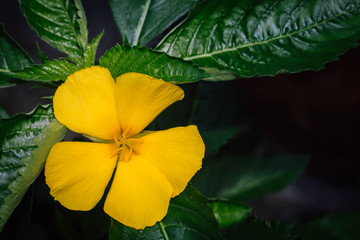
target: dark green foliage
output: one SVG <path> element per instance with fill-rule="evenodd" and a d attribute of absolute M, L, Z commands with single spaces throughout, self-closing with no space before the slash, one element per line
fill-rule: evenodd
<path fill-rule="evenodd" d="M 308 155 L 282 154 L 248 155 L 234 154 L 226 154 L 226 153 L 214 157 L 210 159 L 205 159 L 203 168 L 198 173 L 193 181 L 194 185 L 203 193 L 207 196 L 223 198 L 238 201 L 245 201 L 269 193 L 281 190 L 289 184 L 296 180 L 298 176 L 302 173 L 309 159 Z"/>
<path fill-rule="evenodd" d="M 146 228 L 143 230 L 137 230 L 127 227 L 116 221 L 112 220 L 109 239 L 114 240 L 120 239 L 135 240 L 155 239 L 164 240 L 181 240 L 185 239 L 189 240 L 193 240 L 212 239 L 210 240 L 222 239 L 218 225 L 215 219 L 211 208 L 208 204 L 208 200 L 198 192 L 195 188 L 189 186 L 179 195 L 171 200 L 167 216 L 160 222 L 150 228 Z"/>
<path fill-rule="evenodd" d="M 21 200 L 27 189 L 40 173 L 43 167 L 49 151 L 52 146 L 63 138 L 65 134 L 65 127 L 59 123 L 54 119 L 52 106 L 43 106 L 39 105 L 32 113 L 26 114 L 18 114 L 10 118 L 0 119 L 0 172 L 1 176 L 0 181 L 0 230 L 1 230 L 14 209 Z"/>
<path fill-rule="evenodd" d="M 115 79 L 119 75 L 129 72 L 134 72 L 143 73 L 153 77 L 174 83 L 182 83 L 198 81 L 209 76 L 204 71 L 191 64 L 191 62 L 187 62 L 177 58 L 170 57 L 164 53 L 154 51 L 150 49 L 136 47 L 115 45 L 116 46 L 106 52 L 100 59 L 100 65 L 109 69 Z"/>
<path fill-rule="evenodd" d="M 80 1 L 68 0 L 20 0 L 21 9 L 31 28 L 35 30 L 42 39 L 60 51 L 69 55 L 73 61 L 81 61 L 87 42 L 87 36 L 86 19 Z"/>
<path fill-rule="evenodd" d="M 161 33 L 173 24 L 178 19 L 188 12 L 195 6 L 196 0 L 145 0 L 109 0 L 110 6 L 116 23 L 124 41 L 126 38 L 130 45 L 136 45 L 141 46 L 145 44 Z"/>
<path fill-rule="evenodd" d="M 12 78 L 8 74 L 8 73 L 15 70 L 21 70 L 32 65 L 32 61 L 24 51 L 5 31 L 3 24 L 0 24 L 0 88 L 3 87 L 13 86 L 14 84 L 6 81 Z"/>
<path fill-rule="evenodd" d="M 349 213 L 334 214 L 321 218 L 312 221 L 296 229 L 302 237 L 306 240 L 319 240 L 317 239 L 326 240 L 351 240 L 360 239 L 359 223 L 360 221 L 360 212 L 347 212 Z"/>
<path fill-rule="evenodd" d="M 39 65 L 34 65 L 31 67 L 18 71 L 14 71 L 8 74 L 12 77 L 26 80 L 30 80 L 40 82 L 44 82 L 64 80 L 68 77 L 67 76 L 75 72 L 76 71 L 80 70 L 80 66 L 74 64 L 68 61 L 64 60 L 46 60 L 43 64 Z"/>
<path fill-rule="evenodd" d="M 234 239 L 249 240 L 298 240 L 298 235 L 293 232 L 293 226 L 291 225 L 280 224 L 278 221 L 268 221 L 262 218 L 250 217 L 244 221 L 237 224 L 227 229 L 224 229 L 223 232 L 224 238 L 230 240 Z"/>
<path fill-rule="evenodd" d="M 281 1 L 273 0 L 262 0 L 258 1 L 248 0 L 237 1 L 229 0 L 209 0 L 199 3 L 182 26 L 169 34 L 157 49 L 164 51 L 173 56 L 190 60 L 213 75 L 211 80 L 222 80 L 238 78 L 236 75 L 243 77 L 274 75 L 280 72 L 287 72 L 291 73 L 306 70 L 317 70 L 323 68 L 325 63 L 336 60 L 339 55 L 352 48 L 357 46 L 357 41 L 360 37 L 360 2 L 356 0 L 288 0 Z"/>

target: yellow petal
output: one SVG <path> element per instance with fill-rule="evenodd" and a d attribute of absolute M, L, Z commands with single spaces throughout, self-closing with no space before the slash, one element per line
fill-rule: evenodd
<path fill-rule="evenodd" d="M 174 128 L 163 131 L 159 131 L 151 133 L 139 138 L 143 143 L 135 146 L 133 151 L 161 171 L 166 177 L 172 186 L 173 190 L 172 197 L 176 196 L 184 190 L 190 180 L 201 167 L 205 150 L 205 146 L 196 126 L 192 125 L 191 126 Z"/>
<path fill-rule="evenodd" d="M 115 83 L 109 71 L 105 68 L 97 66 L 83 69 L 69 76 L 65 82 L 58 88 L 54 96 L 54 112 L 56 119 L 73 131 L 83 134 L 103 139 L 111 140 L 120 135 L 120 129 L 116 115 L 115 100 Z"/>
<path fill-rule="evenodd" d="M 130 161 L 119 161 L 117 167 L 114 179 L 104 205 L 104 211 L 113 218 L 127 226 L 138 229 L 142 229 L 148 226 L 152 226 L 158 221 L 162 220 L 167 213 L 172 191 L 170 184 L 160 171 L 150 164 L 144 159 L 134 153 Z"/>
<path fill-rule="evenodd" d="M 126 73 L 116 78 L 116 88 L 115 93 L 117 113 L 123 136 L 132 136 L 142 131 L 147 125 L 151 123 L 154 118 L 170 105 L 175 102 L 181 100 L 184 96 L 183 90 L 179 87 L 159 79 L 156 79 L 140 73 Z"/>
<path fill-rule="evenodd" d="M 50 189 L 51 195 L 65 207 L 72 210 L 81 210 L 86 211 L 92 209 L 98 202 L 104 193 L 104 191 L 109 182 L 116 165 L 117 153 L 115 144 L 92 143 L 86 142 L 62 142 L 53 146 L 48 157 L 45 167 L 45 172 L 46 182 Z"/>

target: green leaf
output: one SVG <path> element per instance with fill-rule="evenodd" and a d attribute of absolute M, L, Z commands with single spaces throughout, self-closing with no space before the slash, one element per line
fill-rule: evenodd
<path fill-rule="evenodd" d="M 7 119 L 0 119 L 0 172 L 1 176 L 0 181 L 0 230 L 2 229 L 13 211 L 19 203 L 24 195 L 27 189 L 37 177 L 43 168 L 45 161 L 50 150 L 53 145 L 63 139 L 66 129 L 63 125 L 56 121 L 53 114 L 53 109 L 51 105 L 45 106 L 39 105 L 32 113 L 26 114 L 19 114 Z"/>
<path fill-rule="evenodd" d="M 19 0 L 22 12 L 26 18 L 31 28 L 36 31 L 40 38 L 60 51 L 68 54 L 73 61 L 79 62 L 83 55 L 85 43 L 87 44 L 87 35 L 85 14 L 83 12 L 80 1 L 68 0 Z"/>
<path fill-rule="evenodd" d="M 222 239 L 219 228 L 206 198 L 199 193 L 195 188 L 189 186 L 179 195 L 171 200 L 167 216 L 163 220 L 152 227 L 148 227 L 143 230 L 137 230 L 127 227 L 112 219 L 109 235 L 109 239 L 115 240 L 116 239 L 138 240 L 139 239 L 143 240 L 147 239 L 151 240 L 155 239 L 174 240 L 193 240 L 210 239 L 214 240 L 218 239 Z"/>
<path fill-rule="evenodd" d="M 188 12 L 195 6 L 196 0 L 121 0 L 109 0 L 110 6 L 116 23 L 123 39 L 127 39 L 130 45 L 135 45 L 142 46 L 171 26 L 174 22 Z"/>
<path fill-rule="evenodd" d="M 32 61 L 20 46 L 5 32 L 4 25 L 0 23 L 0 88 L 3 87 L 13 86 L 14 84 L 7 82 L 11 78 L 6 74 L 14 70 L 21 70 L 32 65 Z"/>
<path fill-rule="evenodd" d="M 50 61 L 50 60 L 43 51 L 40 47 L 38 43 L 36 43 L 38 55 L 39 55 L 41 62 L 42 63 L 44 63 L 46 61 Z"/>
<path fill-rule="evenodd" d="M 84 53 L 84 66 L 87 67 L 91 67 L 89 66 L 95 65 L 95 58 L 98 46 L 101 40 L 103 35 L 104 35 L 104 31 L 102 31 L 99 35 L 92 40 L 91 44 L 87 44 L 86 47 L 86 49 Z"/>
<path fill-rule="evenodd" d="M 223 198 L 238 201 L 245 201 L 269 193 L 281 190 L 289 184 L 296 180 L 303 171 L 306 166 L 309 159 L 309 155 L 282 154 L 256 155 L 224 154 L 213 158 L 208 158 L 204 160 L 202 170 L 198 172 L 193 181 L 194 186 L 198 187 L 201 192 L 210 197 Z"/>
<path fill-rule="evenodd" d="M 296 229 L 302 237 L 307 240 L 316 240 L 320 239 L 327 240 L 343 240 L 360 239 L 359 223 L 360 221 L 360 212 L 352 212 L 354 213 L 347 212 L 349 213 L 333 214 L 326 217 L 314 220 Z"/>
<path fill-rule="evenodd" d="M 172 56 L 178 57 L 191 61 L 212 74 L 211 80 L 218 80 L 233 79 L 239 76 L 246 77 L 272 75 L 282 72 L 294 73 L 304 70 L 317 70 L 323 68 L 325 63 L 336 60 L 339 55 L 358 45 L 357 41 L 360 37 L 360 2 L 356 0 L 313 0 L 309 1 L 299 0 L 261 0 L 257 1 L 249 0 L 236 1 L 230 0 L 208 0 L 200 3 L 193 11 L 182 26 L 169 34 L 157 49 L 165 52 Z"/>
<path fill-rule="evenodd" d="M 223 230 L 223 234 L 225 238 L 230 240 L 234 239 L 249 240 L 294 240 L 298 239 L 298 235 L 293 233 L 293 226 L 291 225 L 280 224 L 278 221 L 268 221 L 262 218 L 250 217 L 244 221 L 227 229 Z"/>
<path fill-rule="evenodd" d="M 221 229 L 226 228 L 234 224 L 242 221 L 246 219 L 250 213 L 251 213 L 252 209 L 244 205 L 236 203 L 223 200 L 215 200 L 210 202 L 214 215 Z"/>
<path fill-rule="evenodd" d="M 81 69 L 81 67 L 65 60 L 54 60 L 50 61 L 45 61 L 44 64 L 38 65 L 34 65 L 30 68 L 25 69 L 20 71 L 14 71 L 7 74 L 13 78 L 17 78 L 25 80 L 30 80 L 40 82 L 53 81 L 64 80 L 71 74 Z"/>
<path fill-rule="evenodd" d="M 201 131 L 201 135 L 204 141 L 206 148 L 206 155 L 218 153 L 222 146 L 223 146 L 232 138 L 239 133 L 239 129 L 235 127 L 230 127 L 228 128 L 220 129 L 204 131 Z"/>
<path fill-rule="evenodd" d="M 100 66 L 108 68 L 114 78 L 115 78 L 122 74 L 129 72 L 134 72 L 146 74 L 150 76 L 174 83 L 182 83 L 198 81 L 209 76 L 204 71 L 191 64 L 191 62 L 187 62 L 176 58 L 170 57 L 164 53 L 157 52 L 146 48 L 133 47 L 117 45 L 106 52 L 100 59 Z"/>
<path fill-rule="evenodd" d="M 80 45 L 81 47 L 82 45 L 82 49 L 86 50 L 86 48 L 88 44 L 88 36 L 87 21 L 85 12 L 81 2 L 81 0 L 74 0 L 75 6 L 76 7 L 78 11 L 77 12 L 79 18 L 77 20 L 79 27 L 79 33 L 81 34 L 77 34 L 77 40 Z"/>

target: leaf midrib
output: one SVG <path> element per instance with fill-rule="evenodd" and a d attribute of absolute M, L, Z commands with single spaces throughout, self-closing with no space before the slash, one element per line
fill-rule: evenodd
<path fill-rule="evenodd" d="M 140 23 L 139 23 L 137 28 L 135 32 L 135 36 L 134 45 L 137 45 L 145 22 L 149 9 L 150 8 L 151 0 L 147 0 L 145 4 L 145 10 L 141 15 L 140 19 Z"/>
<path fill-rule="evenodd" d="M 64 6 L 64 2 L 60 1 L 60 4 L 64 11 L 67 19 L 68 19 L 68 21 L 71 27 L 71 29 L 74 35 L 76 40 L 78 39 L 78 36 L 76 32 L 74 27 L 75 27 L 72 22 L 69 14 L 67 10 L 65 4 Z M 79 46 L 80 44 L 76 41 Z"/>
<path fill-rule="evenodd" d="M 182 58 L 187 61 L 196 59 L 209 57 L 213 57 L 213 55 L 216 55 L 228 52 L 236 51 L 240 49 L 251 47 L 258 45 L 267 44 L 270 42 L 282 39 L 283 38 L 292 37 L 292 36 L 309 30 L 315 27 L 317 27 L 324 24 L 345 14 L 350 13 L 358 9 L 359 8 L 355 8 L 337 15 L 317 23 L 311 25 L 302 29 L 283 35 L 280 34 L 279 36 L 261 41 L 259 42 L 253 42 L 236 47 L 230 48 L 226 48 L 218 51 L 214 51 L 210 53 L 206 53 L 189 57 Z"/>

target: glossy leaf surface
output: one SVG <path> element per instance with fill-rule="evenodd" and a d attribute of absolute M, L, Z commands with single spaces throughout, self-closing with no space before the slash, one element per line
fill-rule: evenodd
<path fill-rule="evenodd" d="M 32 65 L 32 62 L 28 56 L 24 51 L 5 31 L 4 26 L 0 23 L 0 88 L 15 85 L 6 81 L 11 78 L 8 73 L 15 70 L 21 70 Z"/>
<path fill-rule="evenodd" d="M 255 1 L 249 0 L 238 1 L 228 0 L 209 0 L 200 3 L 192 12 L 182 26 L 170 33 L 157 48 L 175 57 L 180 57 L 191 61 L 212 74 L 211 80 L 223 80 L 244 77 L 274 75 L 280 72 L 287 72 L 291 73 L 306 70 L 317 70 L 323 68 L 325 63 L 336 60 L 339 55 L 352 48 L 357 46 L 357 41 L 360 37 L 360 2 L 356 0 L 266 0 Z"/>
<path fill-rule="evenodd" d="M 194 66 L 191 62 L 187 62 L 177 58 L 170 57 L 164 53 L 157 52 L 146 48 L 133 47 L 117 45 L 106 52 L 100 59 L 100 66 L 108 68 L 114 78 L 122 74 L 129 72 L 134 72 L 146 74 L 153 77 L 174 83 L 182 83 L 198 81 L 209 76 L 204 71 Z"/>
<path fill-rule="evenodd" d="M 39 82 L 65 80 L 68 76 L 76 71 L 80 70 L 81 67 L 70 62 L 63 60 L 54 60 L 50 61 L 45 61 L 44 64 L 37 65 L 33 65 L 32 67 L 19 71 L 14 71 L 8 74 L 12 77 L 26 80 L 30 80 Z"/>
<path fill-rule="evenodd" d="M 63 125 L 56 121 L 53 114 L 53 110 L 51 105 L 47 106 L 43 106 L 39 105 L 32 113 L 26 114 L 19 114 L 7 119 L 0 119 L 0 172 L 1 176 L 0 181 L 0 229 L 2 229 L 15 208 L 21 200 L 27 189 L 37 177 L 40 173 L 43 167 L 48 154 L 53 145 L 63 139 L 66 129 Z"/>
<path fill-rule="evenodd" d="M 142 46 L 168 28 L 178 19 L 188 12 L 195 6 L 196 0 L 122 0 L 109 0 L 110 6 L 116 23 L 121 33 L 122 39 L 127 39 L 130 45 L 135 45 Z"/>
<path fill-rule="evenodd" d="M 83 58 L 82 57 L 87 40 L 86 19 L 84 19 L 85 14 L 83 12 L 79 7 L 81 5 L 80 1 L 68 0 L 19 0 L 21 7 L 21 9 L 31 28 L 36 31 L 40 38 L 60 51 L 66 53 L 74 60 Z"/>
<path fill-rule="evenodd" d="M 195 188 L 188 186 L 180 195 L 172 199 L 170 202 L 168 213 L 165 218 L 154 226 L 146 228 L 143 230 L 136 230 L 123 225 L 112 219 L 110 230 L 109 239 L 114 240 L 118 239 L 137 240 L 141 239 L 142 240 L 148 239 L 149 240 L 157 239 L 162 240 L 180 240 L 184 239 L 191 240 L 197 240 L 210 239 L 214 240 L 218 239 L 222 239 L 219 228 L 206 198 L 199 193 Z"/>

